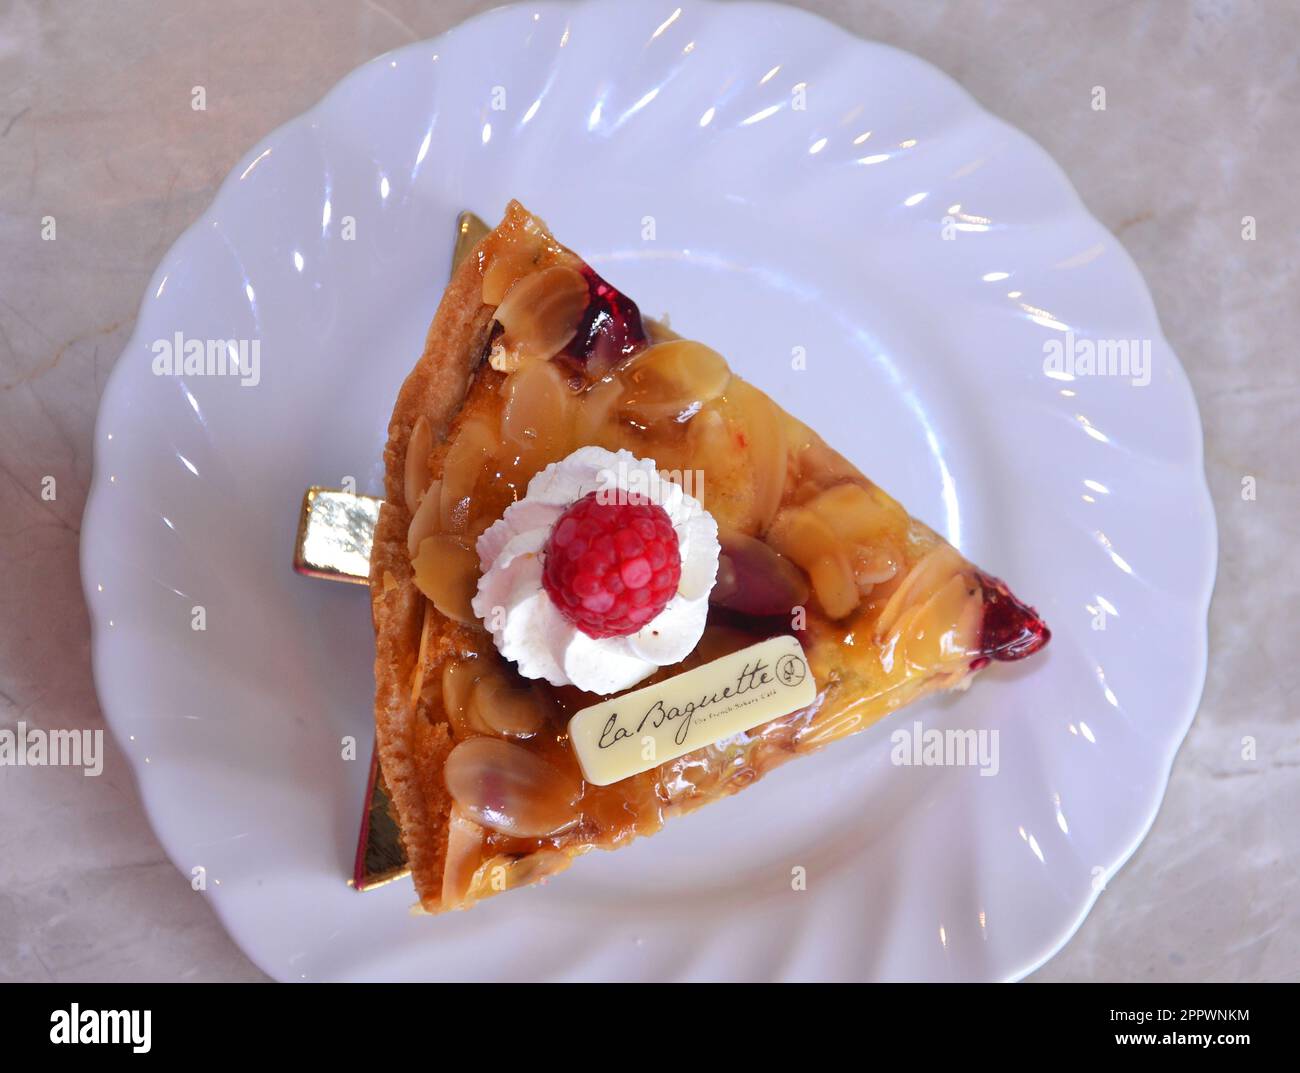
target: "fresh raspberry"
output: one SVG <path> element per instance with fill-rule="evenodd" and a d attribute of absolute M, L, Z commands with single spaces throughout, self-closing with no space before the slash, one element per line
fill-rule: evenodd
<path fill-rule="evenodd" d="M 543 584 L 548 595 L 566 619 L 593 639 L 634 634 L 664 609 L 676 591 L 681 573 L 680 545 L 666 510 L 641 495 L 628 494 L 615 503 L 599 501 L 595 491 L 572 504 L 555 523 L 544 549 Z"/>

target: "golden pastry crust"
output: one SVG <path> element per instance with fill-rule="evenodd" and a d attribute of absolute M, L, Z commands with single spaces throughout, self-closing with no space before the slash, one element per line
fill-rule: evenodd
<path fill-rule="evenodd" d="M 493 309 L 483 303 L 478 247 L 455 270 L 429 329 L 422 355 L 401 388 L 392 414 L 385 451 L 385 496 L 374 535 L 370 579 L 372 614 L 376 638 L 376 724 L 379 756 L 387 786 L 398 813 L 403 843 L 420 898 L 440 889 L 446 850 L 450 800 L 440 777 L 443 762 L 453 743 L 447 726 L 420 719 L 411 686 L 427 602 L 416 586 L 406 545 L 411 518 L 404 496 L 404 475 L 407 447 L 417 418 L 427 417 L 436 441 L 445 437 L 481 364 L 491 330 Z M 429 613 L 440 620 L 439 638 L 457 627 L 429 607 Z"/>
<path fill-rule="evenodd" d="M 400 389 L 389 426 L 385 452 L 385 494 L 372 544 L 370 579 L 372 615 L 376 638 L 376 726 L 379 757 L 422 910 L 432 913 L 444 910 L 442 893 L 453 804 L 442 777 L 444 763 L 455 743 L 432 676 L 417 675 L 417 667 L 439 667 L 450 654 L 473 650 L 482 643 L 481 633 L 445 617 L 427 600 L 416 585 L 408 547 L 408 532 L 412 518 L 406 499 L 406 459 L 414 427 L 422 417 L 429 423 L 433 444 L 431 462 L 438 459 L 479 377 L 500 378 L 486 363 L 496 307 L 483 302 L 485 275 L 493 263 L 493 244 L 526 231 L 539 238 L 530 270 L 576 255 L 564 249 L 518 201 L 510 201 L 500 224 L 457 264 L 427 333 L 423 353 Z M 487 861 L 475 885 L 488 894 L 533 881 L 564 866 L 546 855 L 534 854 L 537 860 L 508 856 Z"/>

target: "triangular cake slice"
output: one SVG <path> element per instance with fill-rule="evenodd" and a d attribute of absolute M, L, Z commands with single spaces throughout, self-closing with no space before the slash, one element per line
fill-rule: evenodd
<path fill-rule="evenodd" d="M 1019 659 L 1042 648 L 1050 634 L 1038 615 L 902 508 L 806 426 L 734 373 L 719 354 L 642 318 L 635 304 L 554 239 L 541 221 L 512 201 L 503 220 L 457 266 L 428 333 L 423 355 L 398 394 L 385 452 L 386 488 L 371 557 L 379 753 L 422 909 L 437 913 L 553 875 L 586 850 L 616 848 L 659 829 L 668 818 L 749 786 L 773 767 L 855 732 L 928 692 L 964 686 L 989 661 Z M 566 734 L 569 717 L 618 690 L 645 687 L 778 634 L 797 637 L 817 688 L 812 704 L 605 786 L 586 781 Z M 574 466 L 612 457 L 694 483 L 665 507 L 631 495 L 624 515 L 576 505 Z M 683 503 L 699 507 L 689 525 L 679 516 Z"/>

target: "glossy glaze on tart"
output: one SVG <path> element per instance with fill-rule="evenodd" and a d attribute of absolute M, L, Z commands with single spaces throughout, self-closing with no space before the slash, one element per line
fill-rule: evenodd
<path fill-rule="evenodd" d="M 372 552 L 371 591 L 377 640 L 376 711 L 380 756 L 422 908 L 429 913 L 458 907 L 556 873 L 587 849 L 615 848 L 658 830 L 668 818 L 744 788 L 780 763 L 862 729 L 928 691 L 964 686 L 989 661 L 1024 658 L 1047 643 L 1048 627 L 1000 581 L 978 570 L 823 442 L 817 434 L 732 372 L 724 358 L 703 344 L 679 338 L 642 318 L 635 304 L 554 239 L 541 221 L 512 201 L 503 220 L 456 269 L 429 331 L 423 355 L 398 395 L 385 452 L 386 492 Z M 585 784 L 565 736 L 568 718 L 601 697 L 522 678 L 499 654 L 469 604 L 479 578 L 475 539 L 521 496 L 537 471 L 587 445 L 627 450 L 686 480 L 718 523 L 722 552 L 705 635 L 685 662 L 658 671 L 650 683 L 769 637 L 793 632 L 800 640 L 819 688 L 815 704 L 607 787 Z"/>

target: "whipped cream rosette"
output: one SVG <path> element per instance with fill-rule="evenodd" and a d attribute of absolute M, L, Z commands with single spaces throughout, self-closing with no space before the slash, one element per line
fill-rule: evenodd
<path fill-rule="evenodd" d="M 588 445 L 538 472 L 528 484 L 526 495 L 479 537 L 476 547 L 482 573 L 471 606 L 491 632 L 498 650 L 523 676 L 603 694 L 625 690 L 663 666 L 677 664 L 692 651 L 705 629 L 709 596 L 717 576 L 720 549 L 717 523 L 698 501 L 659 473 L 655 461 Z"/>

